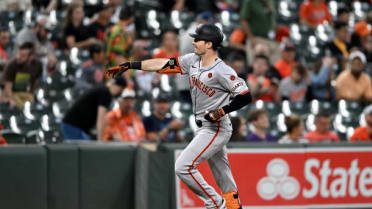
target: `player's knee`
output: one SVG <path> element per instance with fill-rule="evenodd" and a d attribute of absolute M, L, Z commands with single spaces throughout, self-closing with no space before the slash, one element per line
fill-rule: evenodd
<path fill-rule="evenodd" d="M 176 159 L 175 168 L 175 172 L 177 176 L 179 176 L 185 174 L 187 171 L 187 166 L 182 161 L 178 159 L 177 161 Z"/>

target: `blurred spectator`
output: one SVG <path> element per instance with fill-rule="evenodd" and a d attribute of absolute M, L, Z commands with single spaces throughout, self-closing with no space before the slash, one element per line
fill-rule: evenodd
<path fill-rule="evenodd" d="M 338 21 L 334 23 L 335 35 L 334 39 L 329 43 L 326 46 L 326 55 L 329 56 L 336 57 L 338 66 L 337 73 L 338 74 L 343 70 L 345 69 L 347 60 L 348 60 L 350 46 L 349 43 L 349 37 L 348 24 L 341 22 Z"/>
<path fill-rule="evenodd" d="M 35 51 L 34 51 L 37 56 L 45 56 L 49 53 L 54 53 L 54 48 L 51 43 L 51 42 L 48 38 L 48 34 L 50 30 L 47 25 L 48 17 L 44 15 L 39 15 L 36 20 L 36 21 L 32 27 L 32 28 L 25 27 L 20 31 L 19 32 L 16 37 L 16 41 L 17 47 L 21 46 L 22 44 L 26 42 L 30 42 L 34 43 L 35 47 Z"/>
<path fill-rule="evenodd" d="M 141 141 L 145 139 L 146 135 L 145 129 L 141 117 L 134 111 L 135 99 L 135 92 L 129 89 L 125 89 L 122 93 L 119 102 L 119 108 L 112 111 L 108 113 L 106 117 L 106 121 L 104 131 L 104 141 L 126 141 L 137 142 Z"/>
<path fill-rule="evenodd" d="M 281 59 L 275 63 L 275 67 L 279 73 L 282 78 L 285 78 L 291 75 L 292 70 L 296 65 L 295 59 L 296 53 L 296 51 L 294 45 L 290 42 L 286 40 L 285 40 L 280 44 L 281 54 Z"/>
<path fill-rule="evenodd" d="M 35 9 L 42 12 L 42 13 L 47 14 L 54 9 L 56 9 L 58 4 L 58 0 L 32 0 L 32 5 L 34 8 Z"/>
<path fill-rule="evenodd" d="M 316 129 L 314 131 L 310 131 L 305 134 L 304 138 L 308 140 L 308 142 L 313 143 L 323 143 L 336 142 L 340 142 L 340 140 L 337 134 L 331 131 L 330 132 L 331 122 L 331 116 L 329 112 L 324 111 L 320 111 L 315 117 L 315 125 Z"/>
<path fill-rule="evenodd" d="M 68 49 L 75 47 L 79 48 L 83 48 L 87 47 L 96 42 L 97 42 L 97 38 L 89 38 L 89 34 L 88 33 L 87 28 L 83 23 L 83 19 L 85 15 L 84 10 L 82 3 L 78 2 L 74 2 L 69 5 L 67 9 L 67 13 L 64 24 L 63 33 L 63 37 L 64 41 L 63 41 Z"/>
<path fill-rule="evenodd" d="M 371 35 L 371 29 L 367 22 L 365 21 L 360 21 L 355 24 L 354 31 L 351 38 L 351 45 L 352 47 L 356 47 L 360 49 L 363 47 L 366 42 L 368 36 Z"/>
<path fill-rule="evenodd" d="M 246 53 L 246 47 L 245 45 L 246 35 L 243 29 L 239 28 L 235 28 L 229 38 L 229 43 L 230 47 L 237 50 L 243 54 L 245 55 Z"/>
<path fill-rule="evenodd" d="M 363 101 L 372 101 L 372 91 L 371 80 L 369 76 L 364 72 L 367 62 L 365 55 L 359 51 L 355 51 L 350 54 L 350 69 L 344 71 L 340 74 L 336 80 L 336 84 L 335 89 L 336 93 L 336 97 L 338 100 L 342 99 L 362 102 Z"/>
<path fill-rule="evenodd" d="M 9 47 L 8 47 L 10 43 L 10 34 L 7 28 L 5 27 L 0 27 L 0 73 L 2 69 L 2 68 L 5 64 L 5 63 L 9 61 L 11 55 Z"/>
<path fill-rule="evenodd" d="M 253 63 L 252 64 L 253 72 L 247 75 L 247 82 L 250 89 L 250 91 L 254 100 L 262 100 L 266 102 L 273 102 L 276 91 L 275 84 L 272 84 L 269 78 L 266 77 L 266 74 L 269 69 L 269 61 L 267 57 L 263 55 L 257 55 Z"/>
<path fill-rule="evenodd" d="M 3 129 L 3 125 L 0 123 L 0 146 L 8 145 L 7 144 L 7 143 L 4 137 L 2 136 L 1 131 Z"/>
<path fill-rule="evenodd" d="M 98 10 L 98 16 L 96 20 L 88 26 L 88 36 L 96 38 L 102 41 L 104 41 L 104 36 L 105 38 L 106 31 L 111 25 L 110 23 L 111 17 L 114 11 L 114 8 L 107 4 L 98 4 L 100 5 L 96 6 Z"/>
<path fill-rule="evenodd" d="M 237 52 L 232 52 L 228 55 L 227 59 L 227 63 L 231 66 L 230 67 L 234 69 L 238 76 L 244 79 L 247 77 L 247 74 L 245 61 L 246 61 L 245 57 L 241 54 Z"/>
<path fill-rule="evenodd" d="M 122 0 L 109 0 L 108 4 L 115 9 L 114 10 L 114 11 L 110 21 L 113 23 L 117 23 L 119 21 L 120 13 L 122 9 Z"/>
<path fill-rule="evenodd" d="M 291 102 L 298 102 L 305 101 L 306 97 L 307 89 L 310 82 L 309 76 L 307 71 L 303 65 L 299 64 L 297 64 L 293 69 L 290 77 L 284 78 L 286 79 L 281 80 L 276 98 L 278 102 L 285 100 L 289 100 Z"/>
<path fill-rule="evenodd" d="M 164 96 L 159 96 L 155 101 L 154 106 L 154 110 L 151 116 L 144 118 L 143 121 L 146 130 L 147 136 L 146 138 L 151 141 L 155 141 L 157 140 L 169 142 L 178 142 L 183 140 L 183 136 L 179 134 L 179 130 L 186 124 L 182 121 L 177 119 L 173 119 L 172 117 L 167 115 L 170 106 L 167 98 L 163 97 Z"/>
<path fill-rule="evenodd" d="M 279 139 L 278 143 L 281 144 L 301 143 L 308 143 L 308 140 L 303 138 L 304 125 L 303 122 L 299 116 L 295 115 L 285 116 L 285 122 L 284 120 L 286 127 L 286 135 Z"/>
<path fill-rule="evenodd" d="M 13 11 L 20 12 L 25 11 L 32 8 L 32 5 L 31 1 L 33 0 L 1 0 L 0 3 L 0 12 L 3 11 Z"/>
<path fill-rule="evenodd" d="M 119 76 L 114 79 L 109 81 L 106 86 L 100 86 L 92 89 L 86 92 L 86 93 L 76 100 L 72 107 L 68 110 L 63 119 L 61 125 L 62 132 L 65 139 L 73 139 L 88 140 L 92 138 L 89 134 L 92 128 L 96 127 L 96 140 L 103 140 L 104 135 L 105 117 L 106 113 L 110 106 L 113 97 L 119 96 L 124 88 L 126 87 L 126 83 L 123 77 Z"/>
<path fill-rule="evenodd" d="M 366 125 L 365 126 L 361 126 L 356 129 L 351 137 L 350 136 L 349 142 L 368 142 L 372 141 L 372 105 L 368 105 L 364 110 L 363 113 Z"/>
<path fill-rule="evenodd" d="M 267 45 L 270 49 L 271 54 L 270 58 L 271 62 L 275 62 L 279 59 L 280 53 L 279 44 L 273 40 L 268 38 L 270 33 L 274 32 L 276 25 L 276 17 L 274 1 L 270 0 L 245 0 L 242 5 L 241 14 L 241 24 L 242 28 L 247 36 L 247 52 L 246 50 L 247 55 L 248 63 L 252 62 L 254 58 L 254 54 L 253 52 L 254 46 L 258 43 L 263 43 Z"/>
<path fill-rule="evenodd" d="M 324 23 L 325 21 L 330 22 L 332 22 L 332 18 L 330 13 L 329 13 L 327 5 L 325 1 L 326 0 L 306 0 L 301 4 L 299 17 L 300 15 L 300 22 L 312 28 L 314 28 L 318 25 Z"/>
<path fill-rule="evenodd" d="M 176 30 L 167 29 L 169 30 L 164 30 L 162 34 L 162 43 L 160 48 L 155 49 L 155 51 L 153 57 L 154 58 L 169 58 L 181 56 L 178 50 L 178 35 Z"/>
<path fill-rule="evenodd" d="M 133 25 L 134 19 L 134 10 L 130 7 L 125 7 L 120 10 L 119 22 L 115 25 L 111 27 L 105 39 L 107 47 L 107 51 L 106 51 L 108 58 L 109 56 L 110 65 L 116 65 L 128 60 L 130 56 L 129 51 L 133 43 L 135 37 Z"/>
<path fill-rule="evenodd" d="M 247 130 L 246 120 L 242 117 L 232 117 L 231 120 L 233 130 L 232 135 L 230 141 L 232 142 L 245 141 L 246 134 Z"/>
<path fill-rule="evenodd" d="M 370 35 L 366 37 L 366 40 L 364 44 L 363 45 L 363 52 L 366 56 L 367 62 L 369 67 L 371 68 L 372 60 L 372 35 Z M 371 77 L 371 74 L 370 75 Z"/>
<path fill-rule="evenodd" d="M 11 106 L 15 105 L 19 108 L 22 108 L 23 104 L 27 101 L 33 102 L 34 96 L 33 94 L 38 84 L 40 78 L 42 74 L 42 63 L 34 57 L 33 53 L 35 49 L 33 43 L 29 42 L 25 42 L 20 46 L 16 56 L 16 58 L 12 59 L 6 66 L 4 70 L 3 78 L 4 88 L 4 96 L 9 102 Z"/>
<path fill-rule="evenodd" d="M 290 35 L 290 32 L 288 26 L 284 25 L 277 27 L 275 34 L 275 40 L 280 43 L 286 39 L 288 39 Z"/>
<path fill-rule="evenodd" d="M 349 24 L 350 15 L 350 11 L 349 9 L 345 7 L 340 7 L 342 8 L 338 8 L 337 13 L 337 21 L 342 22 L 348 24 Z"/>
<path fill-rule="evenodd" d="M 269 128 L 269 120 L 266 111 L 261 109 L 256 109 L 258 110 L 253 110 L 249 111 L 248 116 L 248 121 L 253 125 L 254 129 L 252 133 L 248 134 L 248 135 L 246 139 L 248 142 L 276 142 L 277 140 L 275 137 L 267 133 L 267 129 Z"/>
<path fill-rule="evenodd" d="M 82 66 L 76 73 L 76 77 L 78 81 L 76 84 L 79 89 L 89 89 L 100 84 L 104 84 L 105 79 L 104 78 L 103 72 L 105 63 L 106 63 L 104 46 L 103 45 L 99 43 L 94 43 L 96 44 L 91 45 L 89 49 L 91 59 L 85 62 Z"/>
<path fill-rule="evenodd" d="M 189 27 L 186 31 L 180 31 L 179 40 L 179 47 L 180 55 L 184 55 L 188 53 L 193 53 L 194 51 L 194 47 L 191 43 L 192 43 L 193 39 L 189 34 L 194 33 L 198 25 L 203 24 L 210 24 L 214 22 L 214 18 L 212 13 L 208 11 L 206 11 L 197 15 L 196 20 L 196 21 L 191 23 Z M 188 103 L 191 104 L 191 98 L 189 90 L 190 88 L 188 75 L 186 75 L 176 74 L 176 78 L 178 82 L 176 82 L 176 87 L 180 94 L 180 98 L 182 102 Z"/>
<path fill-rule="evenodd" d="M 324 57 L 321 62 L 316 63 L 315 65 L 315 69 L 311 72 L 310 76 L 311 82 L 311 98 L 314 99 L 325 101 L 330 101 L 334 99 L 334 91 L 330 83 L 333 77 L 334 72 L 333 70 L 333 66 L 335 62 L 336 61 L 332 58 L 328 57 Z"/>

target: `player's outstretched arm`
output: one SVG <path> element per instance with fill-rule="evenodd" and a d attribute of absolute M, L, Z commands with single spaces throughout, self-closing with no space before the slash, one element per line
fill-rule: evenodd
<path fill-rule="evenodd" d="M 176 58 L 167 59 L 161 58 L 158 58 L 154 59 L 150 59 L 142 61 L 125 62 L 119 65 L 106 69 L 105 70 L 105 75 L 109 77 L 115 77 L 120 75 L 126 71 L 130 69 L 147 71 L 148 72 L 172 73 L 179 73 L 183 72 L 181 71 Z"/>

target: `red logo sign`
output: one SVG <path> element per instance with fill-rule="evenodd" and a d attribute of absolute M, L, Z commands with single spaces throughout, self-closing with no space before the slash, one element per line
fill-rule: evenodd
<path fill-rule="evenodd" d="M 372 208 L 372 159 L 372 147 L 360 148 L 326 148 L 327 150 L 319 148 L 273 149 L 262 150 L 248 149 L 232 150 L 229 154 L 229 159 L 233 175 L 238 187 L 242 204 L 246 207 L 261 208 L 279 207 L 283 208 L 290 207 L 312 208 L 353 207 L 367 207 Z M 178 208 L 203 208 L 203 202 L 195 195 L 177 178 L 177 200 Z M 203 162 L 198 168 L 208 182 L 215 188 L 217 192 L 220 192 L 217 186 L 207 163 Z"/>
<path fill-rule="evenodd" d="M 209 73 L 208 76 L 210 78 L 212 78 L 212 73 Z"/>
<path fill-rule="evenodd" d="M 233 82 L 235 80 L 235 76 L 233 75 L 232 74 L 230 78 Z"/>

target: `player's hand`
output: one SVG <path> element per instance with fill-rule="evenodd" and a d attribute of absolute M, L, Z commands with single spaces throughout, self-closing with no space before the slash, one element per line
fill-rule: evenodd
<path fill-rule="evenodd" d="M 225 114 L 224 110 L 221 108 L 215 110 L 209 111 L 208 110 L 204 116 L 205 119 L 211 122 L 216 122 L 221 121 L 221 119 Z"/>
<path fill-rule="evenodd" d="M 125 62 L 119 65 L 108 68 L 107 67 L 104 71 L 104 73 L 107 78 L 116 78 L 114 77 L 119 76 L 128 70 L 129 70 L 130 66 L 130 64 L 129 62 Z"/>

